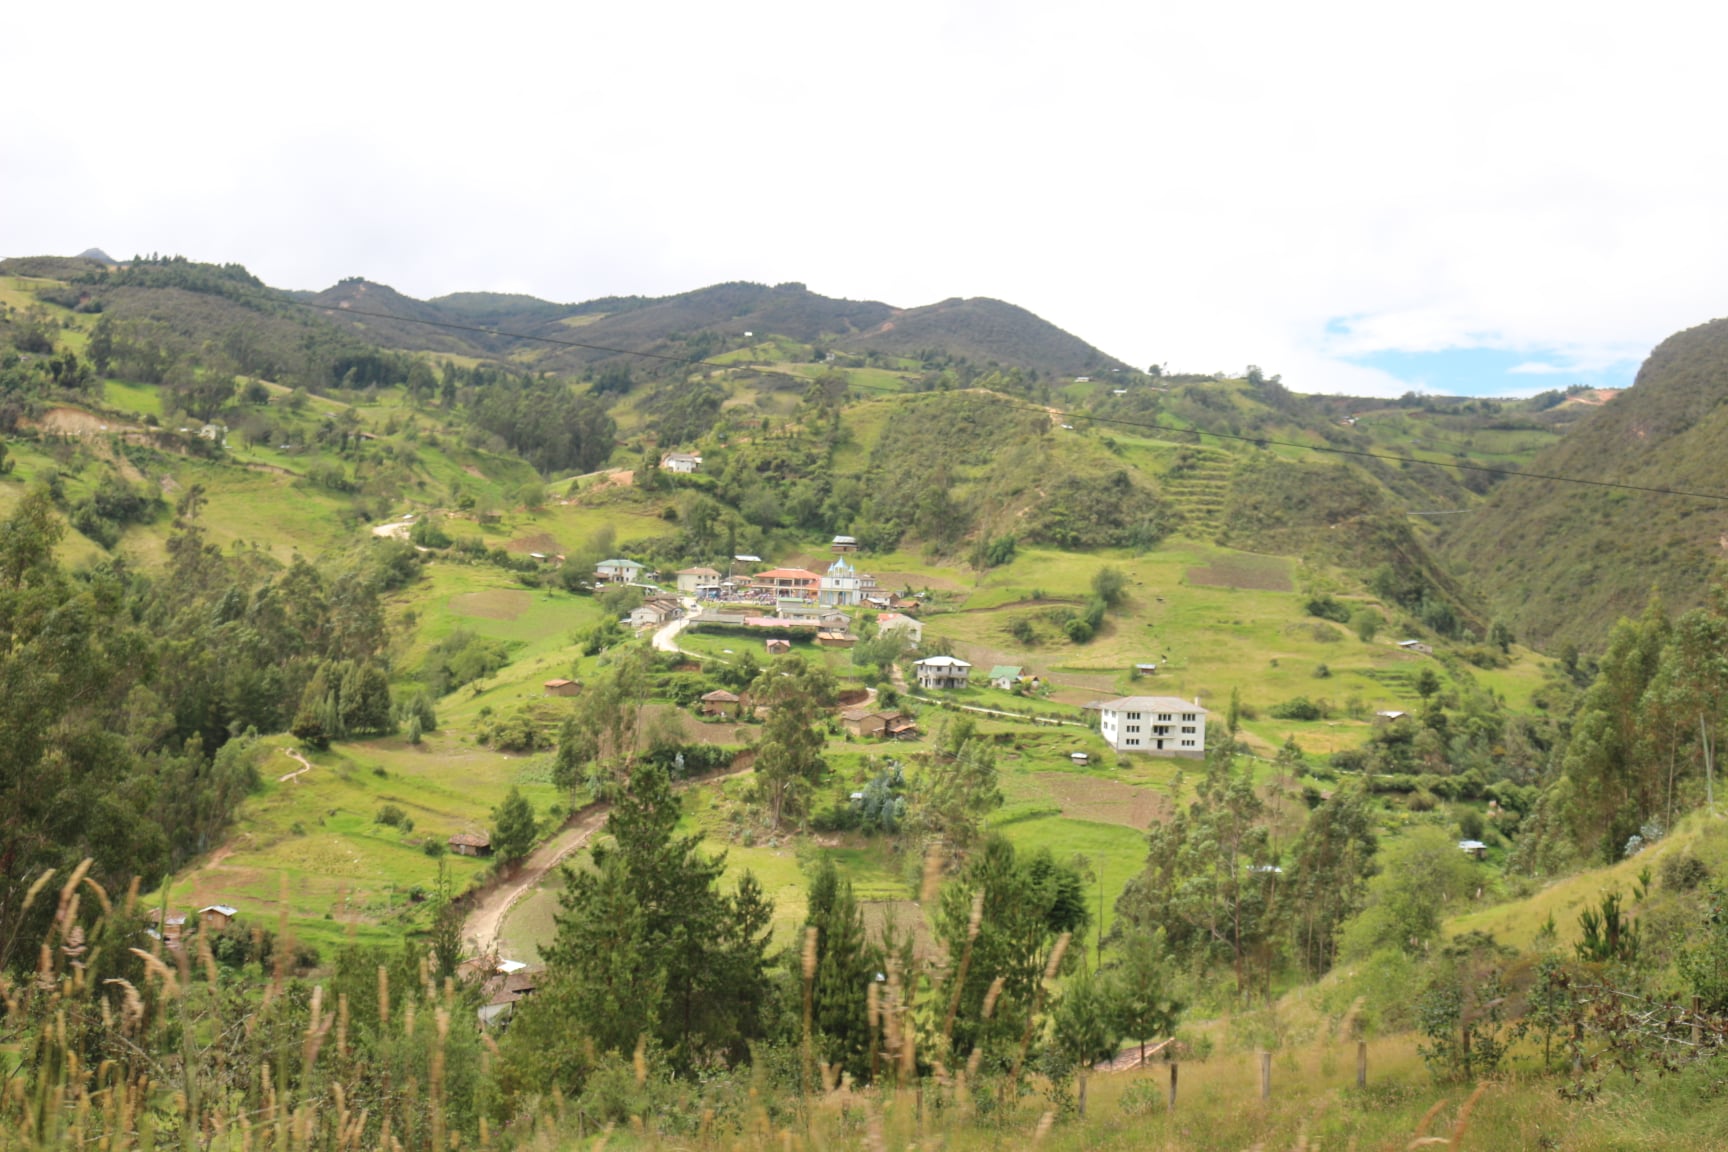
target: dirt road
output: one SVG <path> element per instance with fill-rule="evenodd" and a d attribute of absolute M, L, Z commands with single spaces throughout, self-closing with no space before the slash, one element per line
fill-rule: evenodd
<path fill-rule="evenodd" d="M 287 782 L 295 779 L 312 769 L 311 763 L 296 749 L 284 749 L 285 755 L 298 762 L 301 766 L 298 770 L 293 771 L 279 777 L 279 782 Z"/>
<path fill-rule="evenodd" d="M 464 939 L 475 955 L 487 955 L 495 950 L 502 926 L 514 904 L 534 888 L 545 875 L 568 857 L 585 846 L 594 833 L 605 823 L 610 805 L 599 805 L 590 809 L 578 819 L 535 850 L 512 877 L 483 895 L 468 915 L 463 932 Z"/>
<path fill-rule="evenodd" d="M 464 923 L 463 939 L 474 955 L 487 955 L 495 951 L 503 925 L 515 904 L 536 887 L 546 874 L 584 846 L 604 824 L 610 811 L 610 804 L 599 804 L 587 809 L 580 817 L 534 851 L 514 875 L 480 897 Z M 679 789 L 724 781 L 750 772 L 748 768 L 679 783 Z"/>

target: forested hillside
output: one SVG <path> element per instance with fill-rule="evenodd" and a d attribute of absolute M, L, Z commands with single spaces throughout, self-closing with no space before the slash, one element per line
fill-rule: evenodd
<path fill-rule="evenodd" d="M 1728 499 L 1723 499 L 1723 461 L 1728 459 L 1728 321 L 1717 320 L 1669 337 L 1650 354 L 1631 388 L 1530 461 L 1530 471 L 1701 493 L 1703 497 L 1595 489 L 1533 480 L 1509 480 L 1450 534 L 1443 553 L 1523 633 L 1543 647 L 1600 647 L 1612 619 L 1636 613 L 1653 588 L 1675 609 L 1697 605 L 1723 572 L 1722 559 L 1728 547 Z"/>

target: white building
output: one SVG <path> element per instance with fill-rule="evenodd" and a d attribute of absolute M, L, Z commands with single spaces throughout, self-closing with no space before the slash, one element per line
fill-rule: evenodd
<path fill-rule="evenodd" d="M 675 577 L 677 589 L 683 594 L 695 596 L 707 593 L 718 593 L 721 582 L 721 575 L 717 570 L 706 567 L 692 567 L 677 572 Z"/>
<path fill-rule="evenodd" d="M 1100 730 L 1106 743 L 1119 752 L 1139 752 L 1180 756 L 1202 756 L 1205 749 L 1205 710 L 1198 703 L 1168 696 L 1133 696 L 1089 704 L 1101 713 Z"/>
<path fill-rule="evenodd" d="M 968 688 L 970 663 L 951 656 L 933 656 L 916 662 L 915 667 L 918 684 L 922 690 Z"/>
<path fill-rule="evenodd" d="M 861 603 L 863 592 L 863 580 L 851 564 L 842 557 L 833 562 L 819 582 L 818 601 L 822 606 L 837 607 L 852 607 Z"/>
<path fill-rule="evenodd" d="M 623 583 L 636 583 L 644 571 L 644 565 L 629 559 L 616 558 L 600 562 L 596 569 L 596 580 L 600 582 Z"/>
<path fill-rule="evenodd" d="M 662 458 L 660 467 L 665 470 L 681 474 L 689 474 L 697 472 L 700 468 L 703 459 L 699 454 L 683 453 L 671 453 Z"/>

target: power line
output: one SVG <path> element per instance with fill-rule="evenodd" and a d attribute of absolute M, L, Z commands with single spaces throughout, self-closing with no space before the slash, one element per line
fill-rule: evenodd
<path fill-rule="evenodd" d="M 1706 500 L 1728 503 L 1728 494 L 1666 488 L 1486 466 L 1454 461 L 1432 461 L 1380 452 L 1281 440 L 1116 417 L 1100 417 L 1085 413 L 1073 413 L 1003 397 L 1000 401 L 1009 406 L 1060 418 L 1195 437 L 1198 443 L 1203 437 L 1246 443 L 1404 464 L 1416 464 L 1505 477 Z M 555 337 L 509 332 L 494 328 L 402 316 L 283 298 L 268 298 L 272 301 L 315 310 L 513 339 L 530 340 L 553 345 L 725 370 L 754 366 L 752 362 L 722 363 L 698 357 L 680 357 L 659 353 L 613 347 Z M 890 394 L 902 394 L 886 386 L 851 383 L 850 387 Z"/>

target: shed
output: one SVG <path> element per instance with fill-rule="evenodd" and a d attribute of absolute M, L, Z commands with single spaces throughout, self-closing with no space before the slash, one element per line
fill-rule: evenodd
<path fill-rule="evenodd" d="M 767 654 L 771 656 L 789 653 L 791 649 L 791 641 L 783 638 L 772 638 L 765 641 L 765 647 Z"/>
<path fill-rule="evenodd" d="M 1074 752 L 1070 754 L 1071 761 L 1077 765 L 1087 765 L 1089 762 L 1089 755 L 1084 752 Z"/>
<path fill-rule="evenodd" d="M 549 679 L 543 683 L 543 688 L 546 695 L 562 697 L 573 697 L 580 694 L 582 686 L 578 681 L 561 678 Z"/>
<path fill-rule="evenodd" d="M 489 856 L 492 851 L 489 835 L 485 833 L 465 832 L 452 835 L 447 842 L 451 850 L 457 854 L 474 857 Z"/>
<path fill-rule="evenodd" d="M 846 632 L 828 631 L 820 631 L 817 635 L 816 641 L 819 646 L 833 648 L 850 648 L 854 646 L 857 638 Z"/>
<path fill-rule="evenodd" d="M 1459 841 L 1458 846 L 1461 851 L 1479 860 L 1484 859 L 1487 846 L 1484 842 L 1466 839 Z"/>

